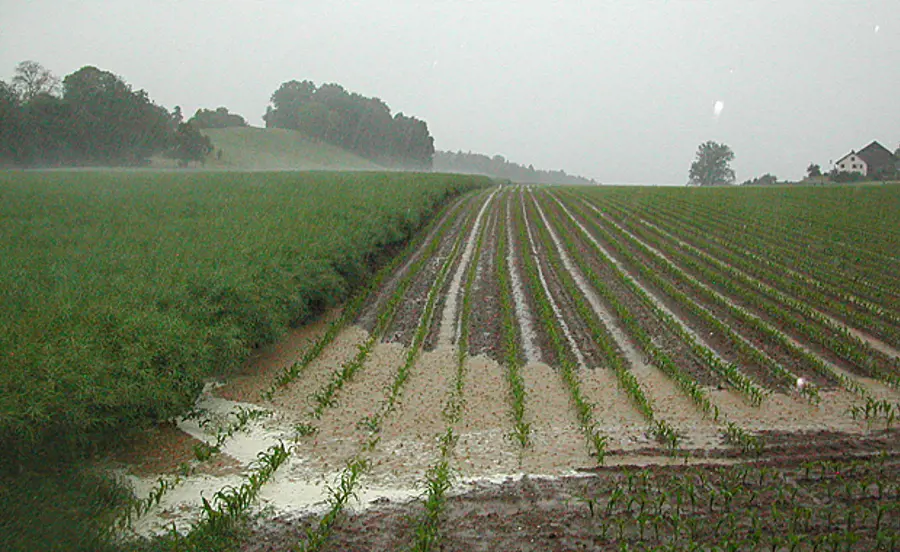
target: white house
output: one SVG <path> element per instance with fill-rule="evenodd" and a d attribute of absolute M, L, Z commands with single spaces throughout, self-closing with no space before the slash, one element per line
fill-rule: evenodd
<path fill-rule="evenodd" d="M 888 174 L 892 174 L 897 162 L 900 160 L 896 158 L 892 152 L 876 141 L 874 141 L 859 151 L 852 151 L 848 154 L 840 159 L 834 164 L 837 171 L 856 172 L 866 176 L 873 176 L 884 175 L 886 170 Z"/>
<path fill-rule="evenodd" d="M 856 172 L 866 176 L 868 170 L 867 163 L 854 151 L 851 152 L 835 162 L 835 167 L 838 171 L 849 172 Z"/>

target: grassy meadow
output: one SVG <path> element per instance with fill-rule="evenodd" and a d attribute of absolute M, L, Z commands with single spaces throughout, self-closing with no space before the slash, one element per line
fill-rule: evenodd
<path fill-rule="evenodd" d="M 239 170 L 383 170 L 380 166 L 370 161 L 331 144 L 314 140 L 297 131 L 277 128 L 233 127 L 220 129 L 203 129 L 203 134 L 209 137 L 215 149 L 207 158 L 203 166 L 208 169 Z M 154 158 L 151 165 L 158 168 L 175 168 L 177 163 L 174 159 Z M 222 154 L 220 159 L 216 153 L 221 150 Z"/>
<path fill-rule="evenodd" d="M 364 281 L 383 248 L 405 241 L 441 203 L 450 196 L 486 182 L 476 178 L 413 174 L 327 173 L 0 172 L 0 410 L 0 464 L 6 471 L 44 460 L 57 460 L 86 452 L 105 440 L 149 421 L 169 418 L 189 410 L 206 376 L 230 371 L 244 360 L 253 347 L 275 340 L 288 326 L 344 299 L 350 289 Z"/>

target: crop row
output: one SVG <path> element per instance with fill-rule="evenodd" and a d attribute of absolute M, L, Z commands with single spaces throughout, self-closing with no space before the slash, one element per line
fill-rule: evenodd
<path fill-rule="evenodd" d="M 592 406 L 582 393 L 577 367 L 571 356 L 577 349 L 568 347 L 566 329 L 557 307 L 548 293 L 542 268 L 535 262 L 536 251 L 530 228 L 524 218 L 524 210 L 523 195 L 517 195 L 521 207 L 514 209 L 512 218 L 521 249 L 520 256 L 523 264 L 528 288 L 535 305 L 537 318 L 549 341 L 556 358 L 556 363 L 562 379 L 567 389 L 581 429 L 598 463 L 602 464 L 605 458 L 608 436 L 601 433 L 593 416 Z M 510 203 L 507 202 L 507 218 L 510 213 Z"/>
<path fill-rule="evenodd" d="M 716 333 L 726 339 L 744 361 L 769 370 L 769 375 L 786 387 L 793 387 L 797 380 L 797 376 L 754 346 L 706 308 L 699 304 L 666 280 L 658 272 L 636 257 L 618 241 L 612 241 L 614 237 L 637 246 L 644 253 L 651 252 L 614 222 L 600 231 L 603 236 L 626 262 L 645 279 Z M 818 402 L 818 393 L 816 387 L 808 384 L 801 391 L 814 402 Z M 601 215 L 595 222 L 610 222 Z"/>
<path fill-rule="evenodd" d="M 894 472 L 897 464 L 884 456 L 852 461 L 807 461 L 798 468 L 781 468 L 758 464 L 716 468 L 682 468 L 630 470 L 608 475 L 603 483 L 579 494 L 577 501 L 595 523 L 595 543 L 600 546 L 618 546 L 629 550 L 631 545 L 652 546 L 654 550 L 743 550 L 747 549 L 798 550 L 894 550 L 900 542 L 900 509 L 897 502 L 899 489 Z"/>
<path fill-rule="evenodd" d="M 705 259 L 714 259 L 723 266 L 730 267 L 730 273 L 738 275 L 740 281 L 753 288 L 759 293 L 813 320 L 820 325 L 860 348 L 868 346 L 854 336 L 843 326 L 836 322 L 830 317 L 820 313 L 818 309 L 830 310 L 840 317 L 855 323 L 856 327 L 869 331 L 892 343 L 898 340 L 898 331 L 889 322 L 897 316 L 883 311 L 882 319 L 878 320 L 869 315 L 850 309 L 838 302 L 826 298 L 815 287 L 789 281 L 766 269 L 762 263 L 756 264 L 743 260 L 741 256 L 718 250 L 715 255 L 684 240 L 684 227 L 673 229 L 674 233 L 663 229 L 657 225 L 644 221 L 645 226 L 663 236 L 678 235 L 676 239 Z"/>
<path fill-rule="evenodd" d="M 403 364 L 398 368 L 383 400 L 376 413 L 360 420 L 358 427 L 365 427 L 369 432 L 369 436 L 360 451 L 350 460 L 340 476 L 338 487 L 331 489 L 328 510 L 315 527 L 308 530 L 305 541 L 300 544 L 298 549 L 305 552 L 319 549 L 328 539 L 332 533 L 334 525 L 350 499 L 355 496 L 356 488 L 363 474 L 368 471 L 369 465 L 366 454 L 375 448 L 380 440 L 380 432 L 385 419 L 395 410 L 406 382 L 418 359 L 431 325 L 437 300 L 449 272 L 460 252 L 460 247 L 466 234 L 461 230 L 454 240 L 452 249 L 444 260 L 440 269 L 431 285 L 426 302 L 411 343 L 406 353 Z M 422 261 L 431 260 L 428 256 L 422 255 Z"/>
<path fill-rule="evenodd" d="M 605 362 L 613 369 L 619 385 L 650 425 L 648 432 L 674 452 L 679 447 L 680 436 L 674 427 L 654 413 L 652 402 L 645 394 L 638 380 L 629 369 L 622 353 L 609 331 L 598 318 L 598 314 L 585 302 L 585 290 L 580 289 L 574 280 L 572 274 L 575 268 L 567 253 L 561 250 L 559 238 L 550 225 L 542 209 L 534 201 L 534 197 L 530 194 L 529 206 L 530 218 L 535 221 L 540 218 L 544 225 L 534 225 L 542 243 L 542 248 L 547 252 L 550 268 L 562 284 L 580 319 L 589 329 L 594 344 L 598 346 L 603 354 Z"/>
<path fill-rule="evenodd" d="M 654 315 L 682 341 L 712 372 L 716 373 L 742 394 L 753 404 L 759 405 L 765 397 L 766 391 L 762 389 L 743 373 L 736 364 L 726 361 L 706 345 L 680 320 L 665 309 L 645 289 L 623 270 L 616 266 L 615 272 L 620 280 L 652 310 Z M 618 254 L 623 255 L 625 250 L 607 235 L 602 227 L 593 223 L 590 228 L 599 234 Z M 603 258 L 608 259 L 611 266 L 616 264 L 592 234 L 588 233 L 587 237 L 593 243 L 595 251 Z M 571 209 L 583 219 L 587 215 L 577 204 L 570 204 Z"/>
<path fill-rule="evenodd" d="M 425 478 L 425 495 L 423 499 L 424 512 L 415 525 L 413 550 L 424 551 L 436 549 L 440 542 L 440 517 L 446 506 L 446 493 L 451 487 L 451 459 L 458 437 L 454 430 L 460 419 L 463 411 L 466 370 L 469 348 L 469 325 L 472 305 L 471 293 L 488 226 L 486 219 L 478 218 L 471 234 L 476 239 L 473 255 L 466 270 L 462 290 L 462 301 L 459 318 L 459 334 L 456 345 L 456 367 L 452 387 L 442 412 L 447 430 L 439 437 L 439 458 L 436 464 L 430 467 Z M 491 204 L 495 194 L 487 199 L 485 208 Z"/>
<path fill-rule="evenodd" d="M 572 227 L 563 228 L 554 215 L 550 215 L 557 233 L 561 236 L 566 248 L 593 287 L 611 306 L 619 321 L 628 331 L 654 365 L 675 382 L 678 387 L 694 402 L 704 415 L 710 415 L 716 421 L 725 417 L 710 400 L 706 390 L 691 376 L 684 372 L 680 366 L 670 358 L 668 354 L 657 345 L 639 320 L 596 273 L 586 261 L 584 250 L 576 246 L 570 236 Z M 640 286 L 618 266 L 612 262 L 600 245 L 563 202 L 554 197 L 554 201 L 571 225 L 575 227 L 575 235 L 582 235 L 589 250 L 595 258 L 607 261 L 606 265 L 614 274 L 617 280 L 638 297 L 657 317 L 670 316 L 667 312 L 661 310 Z M 758 437 L 752 435 L 733 421 L 723 420 L 727 427 L 723 433 L 727 441 L 738 446 L 747 452 L 758 453 L 761 449 L 762 443 Z M 570 206 L 578 212 L 576 205 Z"/>
<path fill-rule="evenodd" d="M 807 231 L 790 237 L 797 210 L 785 210 L 787 217 L 776 217 L 772 220 L 764 220 L 758 215 L 737 215 L 726 209 L 739 207 L 740 201 L 728 201 L 725 195 L 686 198 L 679 194 L 648 191 L 637 194 L 606 194 L 607 199 L 640 211 L 644 215 L 665 217 L 679 221 L 690 221 L 690 227 L 706 239 L 724 239 L 741 244 L 755 253 L 785 268 L 795 270 L 813 279 L 879 303 L 890 295 L 891 288 L 871 281 L 860 273 L 858 256 L 850 260 L 842 260 L 831 246 L 821 246 L 830 241 L 830 236 Z M 764 210 L 768 202 L 752 203 L 753 210 Z M 863 245 L 852 251 L 857 254 L 868 247 Z"/>
<path fill-rule="evenodd" d="M 878 267 L 897 263 L 896 250 L 897 240 L 892 229 L 891 222 L 896 213 L 884 209 L 880 218 L 875 213 L 882 209 L 872 205 L 867 212 L 861 211 L 849 216 L 842 215 L 834 206 L 818 205 L 814 201 L 803 207 L 789 203 L 777 206 L 778 213 L 767 212 L 766 203 L 756 203 L 749 212 L 746 203 L 741 210 L 734 202 L 722 201 L 720 195 L 718 204 L 714 207 L 705 202 L 687 202 L 681 197 L 673 204 L 712 221 L 758 235 L 798 250 L 805 249 L 811 254 L 829 261 L 842 270 L 853 271 L 866 278 L 887 282 L 895 279 L 895 275 L 879 273 Z M 881 225 L 877 230 L 864 229 L 855 224 L 862 221 L 870 222 Z M 810 223 L 807 211 L 815 211 L 816 223 Z M 847 197 L 848 203 L 855 200 Z"/>
<path fill-rule="evenodd" d="M 684 241 L 713 255 L 779 289 L 805 301 L 834 315 L 857 328 L 865 330 L 895 346 L 900 346 L 900 316 L 821 280 L 812 278 L 753 252 L 735 241 L 719 236 L 711 236 L 684 222 L 670 217 L 663 213 L 653 213 L 657 226 L 665 226 L 669 231 L 678 235 Z M 627 212 L 627 208 L 617 205 L 619 209 Z M 646 218 L 643 223 L 648 226 Z"/>
<path fill-rule="evenodd" d="M 693 311 L 685 295 L 660 278 L 662 274 L 666 274 L 676 282 L 690 288 L 696 296 L 725 311 L 774 345 L 788 351 L 792 356 L 803 360 L 805 364 L 830 381 L 838 382 L 847 389 L 859 393 L 864 393 L 863 389 L 853 380 L 835 370 L 787 336 L 776 327 L 753 315 L 707 285 L 695 279 L 672 261 L 658 249 L 652 247 L 632 234 L 619 230 L 618 235 L 643 254 L 650 262 L 652 267 L 645 267 L 643 273 L 668 294 Z M 776 372 L 782 372 L 777 367 L 773 367 L 769 360 L 756 358 Z M 677 255 L 677 250 L 663 247 L 668 254 Z M 818 394 L 814 391 L 806 391 L 814 401 Z M 723 330 L 719 331 L 733 332 L 730 327 Z M 781 373 L 783 379 L 787 374 Z M 814 389 L 811 385 L 805 387 Z M 751 357 L 758 356 L 752 353 Z"/>
<path fill-rule="evenodd" d="M 826 348 L 840 358 L 862 370 L 866 375 L 880 379 L 894 386 L 899 381 L 891 366 L 895 363 L 849 332 L 846 327 L 838 325 L 814 309 L 750 277 L 726 263 L 682 241 L 677 237 L 663 230 L 659 231 L 666 241 L 656 238 L 638 229 L 635 233 L 702 275 L 705 280 L 727 290 L 747 304 L 808 339 Z M 683 251 L 693 253 L 692 257 Z"/>
<path fill-rule="evenodd" d="M 315 406 L 311 414 L 316 419 L 320 418 L 326 409 L 336 404 L 336 395 L 355 375 L 363 366 L 370 353 L 388 330 L 403 299 L 415 279 L 437 251 L 445 235 L 452 227 L 463 206 L 461 203 L 440 227 L 420 256 L 410 265 L 390 297 L 379 309 L 375 326 L 369 336 L 358 348 L 357 355 L 346 362 L 332 374 L 331 380 L 312 395 Z"/>
<path fill-rule="evenodd" d="M 513 436 L 522 448 L 529 445 L 531 426 L 525 419 L 525 405 L 526 393 L 524 381 L 521 374 L 522 360 L 523 355 L 520 344 L 519 327 L 516 317 L 511 278 L 508 265 L 510 229 L 507 225 L 507 217 L 498 215 L 497 230 L 498 248 L 495 266 L 495 276 L 499 285 L 502 316 L 503 348 L 502 364 L 504 365 L 506 378 L 509 386 L 511 406 L 514 423 Z M 500 203 L 505 206 L 508 200 L 505 193 Z"/>
<path fill-rule="evenodd" d="M 691 208 L 675 210 L 675 217 L 684 220 L 691 220 L 694 227 L 708 235 L 726 236 L 741 243 L 758 254 L 850 293 L 864 297 L 877 304 L 897 307 L 896 284 L 882 282 L 880 276 L 885 273 L 882 261 L 870 260 L 871 265 L 868 269 L 861 266 L 861 247 L 844 252 L 845 257 L 841 257 L 840 252 L 831 246 L 818 246 L 815 235 L 801 234 L 791 239 L 787 237 L 790 224 L 762 224 L 746 218 L 738 218 L 720 211 L 710 213 L 695 205 Z M 827 236 L 820 236 L 819 240 L 828 240 Z"/>

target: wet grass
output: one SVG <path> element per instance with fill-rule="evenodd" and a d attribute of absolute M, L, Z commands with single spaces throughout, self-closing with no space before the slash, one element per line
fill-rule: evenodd
<path fill-rule="evenodd" d="M 143 171 L 0 172 L 0 474 L 10 485 L 4 485 L 2 500 L 16 502 L 15 496 L 33 496 L 32 507 L 55 517 L 50 522 L 14 508 L 4 536 L 19 543 L 5 548 L 53 549 L 29 546 L 29 539 L 53 528 L 85 535 L 84 537 L 47 537 L 78 550 L 79 544 L 70 543 L 99 537 L 93 522 L 76 522 L 77 510 L 94 511 L 75 495 L 60 493 L 56 499 L 40 490 L 58 479 L 61 467 L 103 451 L 137 429 L 187 413 L 208 376 L 225 374 L 241 364 L 255 347 L 274 341 L 290 326 L 344 300 L 355 289 L 365 284 L 383 258 L 383 250 L 396 250 L 450 197 L 489 183 L 486 178 L 388 173 L 169 173 Z M 91 499 L 93 485 L 83 486 L 86 501 L 102 502 L 103 492 Z M 48 500 L 40 509 L 33 501 Z"/>

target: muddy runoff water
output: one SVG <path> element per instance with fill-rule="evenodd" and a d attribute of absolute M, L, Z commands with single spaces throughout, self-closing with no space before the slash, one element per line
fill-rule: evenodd
<path fill-rule="evenodd" d="M 325 511 L 330 485 L 334 485 L 347 461 L 357 453 L 368 433 L 357 422 L 381 400 L 383 388 L 406 351 L 400 344 L 379 343 L 365 369 L 344 389 L 336 406 L 326 411 L 314 436 L 296 438 L 296 425 L 305 419 L 306 401 L 290 388 L 273 403 L 260 404 L 253 393 L 243 396 L 233 388 L 209 384 L 196 405 L 205 420 L 229 420 L 240 409 L 266 409 L 270 415 L 253 420 L 223 443 L 219 456 L 230 458 L 229 469 L 208 474 L 199 469 L 163 495 L 160 503 L 133 523 L 133 530 L 140 535 L 158 534 L 176 529 L 186 531 L 201 515 L 203 499 L 213 500 L 215 493 L 227 487 L 240 487 L 260 453 L 280 441 L 292 448 L 292 454 L 260 492 L 257 509 L 266 510 L 266 514 L 296 516 Z M 508 436 L 511 428 L 506 385 L 501 367 L 485 356 L 476 356 L 466 361 L 471 383 L 466 393 L 464 413 L 458 427 L 459 437 L 453 460 L 455 471 L 453 493 L 463 493 L 477 484 L 498 483 L 527 475 L 569 476 L 595 464 L 585 451 L 582 438 L 567 425 L 568 405 L 553 394 L 535 388 L 531 405 L 540 442 L 524 455 Z M 371 466 L 350 508 L 358 511 L 385 500 L 406 501 L 421 496 L 426 472 L 437 456 L 437 437 L 445 426 L 441 413 L 456 358 L 455 347 L 440 347 L 422 355 L 408 381 L 404 399 L 386 422 L 377 448 L 367 455 Z M 199 441 L 214 444 L 216 423 L 201 423 L 195 419 L 178 422 L 178 429 Z M 134 475 L 135 470 L 125 470 L 122 476 L 131 483 L 138 498 L 148 497 L 161 475 Z M 355 342 L 366 332 L 353 326 L 337 342 Z M 323 367 L 310 366 L 310 377 L 314 376 Z M 219 390 L 228 390 L 229 400 L 218 395 Z"/>
<path fill-rule="evenodd" d="M 217 394 L 228 387 L 209 384 L 197 404 L 207 419 L 230 420 L 238 409 L 268 409 L 269 416 L 253 420 L 224 443 L 220 455 L 229 459 L 226 469 L 205 473 L 200 469 L 164 494 L 159 504 L 133 523 L 134 532 L 147 536 L 177 529 L 184 532 L 200 518 L 203 498 L 212 501 L 216 492 L 229 486 L 240 487 L 260 453 L 280 441 L 293 448 L 290 458 L 261 489 L 255 509 L 268 517 L 296 518 L 326 510 L 330 484 L 334 485 L 347 461 L 357 453 L 368 433 L 356 423 L 382 396 L 381 382 L 387 381 L 406 351 L 400 344 L 381 343 L 366 367 L 345 389 L 338 404 L 326 412 L 315 435 L 296 439 L 296 423 L 306 419 L 298 396 L 286 393 L 277 404 L 256 402 L 256 394 L 242 397 L 231 388 L 228 400 Z M 462 418 L 458 426 L 459 439 L 453 457 L 454 480 L 450 495 L 465 494 L 473 489 L 527 477 L 572 477 L 598 466 L 589 454 L 553 368 L 541 363 L 528 363 L 522 368 L 528 388 L 528 417 L 533 426 L 533 446 L 523 450 L 509 438 L 512 425 L 502 367 L 486 356 L 471 357 L 466 364 L 469 381 Z M 396 412 L 386 420 L 378 447 L 366 456 L 371 464 L 349 509 L 359 512 L 386 501 L 403 502 L 419 498 L 424 491 L 425 472 L 437 458 L 437 437 L 445 426 L 441 413 L 456 357 L 455 348 L 440 347 L 422 354 L 408 382 L 408 387 Z M 604 432 L 612 436 L 607 466 L 711 462 L 707 459 L 676 458 L 646 450 L 654 444 L 644 433 L 644 423 L 637 417 L 598 409 L 596 414 Z M 828 407 L 799 412 L 796 405 L 780 405 L 771 412 L 757 410 L 759 419 L 748 418 L 749 425 L 764 429 L 780 425 L 779 429 L 824 429 L 828 427 L 853 432 L 857 424 Z M 704 451 L 725 446 L 707 439 L 705 425 L 697 415 L 691 425 L 692 412 L 684 412 L 684 429 Z M 200 442 L 214 443 L 215 424 L 189 420 L 178 423 L 178 429 Z M 135 475 L 135 469 L 123 475 L 132 484 L 138 499 L 149 495 L 161 475 Z M 343 339 L 352 342 L 366 334 L 361 328 L 351 326 Z M 312 373 L 328 366 L 310 366 Z M 797 419 L 791 421 L 786 413 L 793 412 Z M 729 400 L 724 392 L 717 400 Z"/>

